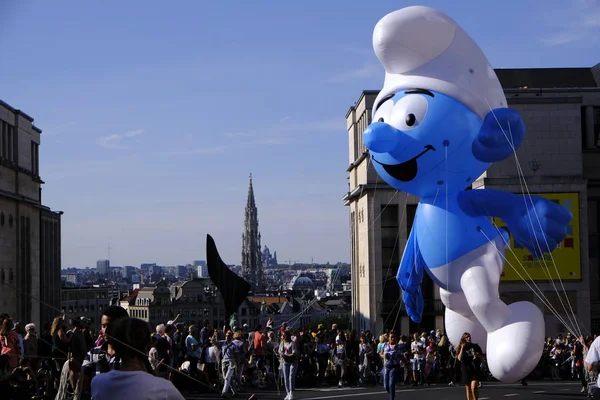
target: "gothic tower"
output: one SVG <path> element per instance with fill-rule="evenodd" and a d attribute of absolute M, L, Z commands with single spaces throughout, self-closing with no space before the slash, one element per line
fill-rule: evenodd
<path fill-rule="evenodd" d="M 258 223 L 257 210 L 255 202 L 252 181 L 252 174 L 250 174 L 250 182 L 248 192 L 247 202 L 245 210 L 244 232 L 242 238 L 243 243 L 242 254 L 242 272 L 243 276 L 252 286 L 252 290 L 255 294 L 264 290 L 264 282 L 263 269 L 261 255 L 261 237 L 258 228 Z"/>

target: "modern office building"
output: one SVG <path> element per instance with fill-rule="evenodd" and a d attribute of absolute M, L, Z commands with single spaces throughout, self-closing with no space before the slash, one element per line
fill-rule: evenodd
<path fill-rule="evenodd" d="M 62 212 L 54 212 L 42 204 L 41 189 L 43 182 L 40 176 L 39 149 L 42 131 L 34 125 L 32 117 L 0 100 L 0 310 L 10 315 L 15 321 L 41 323 L 45 322 L 60 314 L 60 281 L 61 257 L 60 226 Z"/>
<path fill-rule="evenodd" d="M 110 267 L 110 261 L 108 260 L 98 260 L 96 264 L 96 269 L 98 274 L 103 276 L 107 276 L 109 275 Z"/>
<path fill-rule="evenodd" d="M 61 299 L 60 303 L 62 311 L 65 313 L 68 319 L 85 317 L 89 322 L 90 326 L 97 330 L 101 328 L 101 318 L 103 310 L 111 304 L 112 297 L 108 287 L 77 287 L 75 288 L 63 288 L 61 294 Z"/>
<path fill-rule="evenodd" d="M 600 63 L 592 68 L 501 69 L 496 72 L 504 88 L 509 106 L 520 112 L 527 128 L 525 140 L 514 156 L 493 165 L 472 184 L 472 189 L 491 188 L 520 194 L 527 193 L 544 196 L 570 209 L 574 216 L 568 235 L 552 255 L 543 260 L 533 260 L 527 251 L 513 241 L 506 255 L 508 261 L 501 282 L 501 297 L 508 303 L 523 300 L 532 301 L 545 311 L 547 335 L 567 332 L 565 326 L 554 314 L 553 309 L 575 330 L 587 333 L 600 331 Z M 349 138 L 349 189 L 343 200 L 350 209 L 352 276 L 352 308 L 353 322 L 356 329 L 368 329 L 377 332 L 394 327 L 404 334 L 443 327 L 444 308 L 439 299 L 439 290 L 426 275 L 424 281 L 425 312 L 420 327 L 410 321 L 402 306 L 400 291 L 395 277 L 416 210 L 418 198 L 396 191 L 380 179 L 370 163 L 367 151 L 362 142 L 362 132 L 371 122 L 371 110 L 378 91 L 364 91 L 346 115 Z"/>

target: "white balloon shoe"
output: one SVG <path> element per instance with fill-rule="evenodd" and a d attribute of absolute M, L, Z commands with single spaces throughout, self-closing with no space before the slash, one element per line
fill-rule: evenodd
<path fill-rule="evenodd" d="M 529 302 L 518 302 L 508 305 L 512 312 L 504 327 L 488 334 L 487 349 L 486 355 L 489 370 L 494 377 L 502 382 L 513 383 L 525 378 L 537 365 L 542 355 L 544 345 L 545 325 L 543 314 L 537 306 Z"/>

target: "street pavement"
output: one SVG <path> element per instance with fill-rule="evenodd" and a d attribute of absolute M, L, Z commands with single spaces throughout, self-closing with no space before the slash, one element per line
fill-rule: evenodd
<path fill-rule="evenodd" d="M 526 386 L 518 384 L 504 384 L 496 382 L 484 383 L 480 391 L 479 400 L 498 400 L 502 399 L 523 400 L 556 400 L 585 399 L 587 395 L 580 393 L 581 387 L 579 383 L 570 381 L 566 382 L 535 381 Z M 359 388 L 299 388 L 294 393 L 294 400 L 355 400 L 382 400 L 389 399 L 389 395 L 381 388 L 373 386 Z M 396 394 L 396 400 L 412 399 L 425 400 L 466 400 L 464 387 L 451 387 L 439 385 L 432 385 L 423 387 L 401 386 L 397 387 Z M 285 392 L 278 394 L 276 390 L 255 391 L 253 400 L 284 400 Z M 184 393 L 185 398 L 189 400 L 214 399 L 219 397 L 219 393 L 211 394 L 192 394 Z M 236 399 L 244 400 L 249 399 L 252 393 L 239 393 Z"/>

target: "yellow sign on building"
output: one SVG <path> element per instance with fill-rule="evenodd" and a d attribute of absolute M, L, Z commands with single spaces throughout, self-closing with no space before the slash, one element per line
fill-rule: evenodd
<path fill-rule="evenodd" d="M 510 242 L 510 249 L 505 249 L 506 260 L 501 281 L 520 281 L 524 279 L 528 281 L 541 281 L 560 280 L 581 280 L 580 247 L 579 193 L 543 193 L 531 195 L 543 197 L 555 202 L 568 209 L 573 215 L 566 237 L 551 254 L 545 254 L 543 258 L 534 259 L 528 250 L 521 246 L 511 235 Z M 499 227 L 506 227 L 505 222 L 498 218 L 493 218 L 495 225 Z M 538 224 L 535 214 L 531 213 L 531 222 Z"/>

